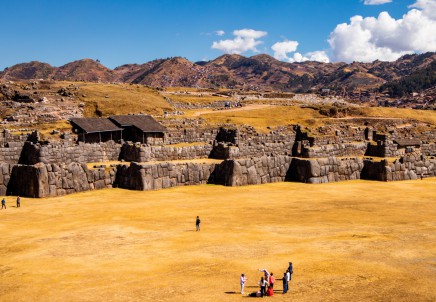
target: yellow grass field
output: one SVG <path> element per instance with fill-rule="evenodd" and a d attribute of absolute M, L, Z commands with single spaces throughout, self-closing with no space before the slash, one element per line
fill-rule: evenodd
<path fill-rule="evenodd" d="M 281 295 L 282 283 L 278 280 L 276 286 L 276 296 L 267 299 L 278 301 L 436 301 L 436 178 L 388 183 L 381 182 L 353 181 L 320 185 L 284 183 L 239 187 L 226 187 L 210 185 L 194 186 L 144 192 L 110 189 L 47 199 L 22 199 L 21 208 L 15 208 L 14 197 L 6 196 L 8 209 L 0 211 L 0 227 L 2 231 L 0 245 L 0 301 L 245 301 L 252 299 L 239 294 L 239 275 L 244 272 L 248 277 L 246 292 L 256 291 L 261 274 L 257 269 L 266 267 L 280 279 L 289 261 L 294 262 L 294 272 L 289 294 Z M 195 232 L 195 218 L 198 214 L 202 220 L 201 231 Z"/>

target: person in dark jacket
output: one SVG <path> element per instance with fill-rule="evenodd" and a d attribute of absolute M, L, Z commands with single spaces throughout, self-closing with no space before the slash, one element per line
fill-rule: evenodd
<path fill-rule="evenodd" d="M 199 216 L 197 216 L 196 221 L 196 231 L 200 231 L 200 224 L 201 222 Z"/>

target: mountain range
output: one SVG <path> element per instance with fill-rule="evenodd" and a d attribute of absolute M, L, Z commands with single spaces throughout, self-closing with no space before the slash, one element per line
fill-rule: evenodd
<path fill-rule="evenodd" d="M 59 67 L 54 67 L 49 64 L 36 61 L 14 65 L 0 72 L 0 79 L 9 80 L 23 80 L 40 79 L 97 82 L 116 82 L 140 84 L 156 87 L 189 87 L 226 88 L 256 90 L 274 90 L 298 92 L 304 92 L 324 88 L 353 90 L 357 89 L 364 90 L 379 88 L 383 84 L 400 80 L 426 68 L 436 60 L 436 53 L 430 53 L 406 55 L 392 62 L 375 61 L 371 63 L 325 63 L 310 61 L 298 63 L 290 63 L 277 60 L 269 55 L 263 54 L 247 57 L 239 55 L 223 55 L 211 61 L 191 62 L 185 58 L 177 57 L 155 60 L 142 64 L 128 64 L 110 69 L 101 64 L 98 60 L 86 59 L 75 61 Z"/>

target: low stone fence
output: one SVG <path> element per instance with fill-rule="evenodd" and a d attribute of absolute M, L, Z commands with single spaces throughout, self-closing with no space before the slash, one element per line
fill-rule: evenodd
<path fill-rule="evenodd" d="M 67 164 L 74 163 L 104 162 L 118 160 L 120 152 L 121 145 L 116 143 L 113 141 L 102 143 L 94 143 L 90 144 L 81 142 L 78 144 L 64 142 L 66 143 L 35 144 L 28 142 L 25 143 L 20 161 L 20 164 L 32 165 L 41 162 L 48 164 L 49 163 L 53 163 L 58 164 L 63 163 Z"/>
<path fill-rule="evenodd" d="M 72 163 L 67 165 L 62 165 L 38 163 L 34 165 L 15 165 L 12 169 L 8 189 L 8 193 L 12 195 L 18 195 L 30 197 L 51 197 L 103 188 L 111 188 L 112 184 L 115 180 L 115 170 L 107 170 L 104 168 L 89 170 L 85 164 Z"/>
<path fill-rule="evenodd" d="M 302 149 L 302 157 L 311 158 L 316 158 L 329 157 L 336 156 L 334 157 L 357 156 L 363 156 L 365 153 L 368 145 L 364 142 L 356 142 L 354 143 L 334 144 L 318 146 L 307 147 Z"/>
<path fill-rule="evenodd" d="M 180 160 L 186 160 L 204 158 L 208 158 L 212 150 L 212 145 L 208 144 L 202 145 L 180 147 L 164 146 L 150 146 L 126 143 L 122 145 L 119 158 L 126 161 L 133 162 L 165 161 Z"/>

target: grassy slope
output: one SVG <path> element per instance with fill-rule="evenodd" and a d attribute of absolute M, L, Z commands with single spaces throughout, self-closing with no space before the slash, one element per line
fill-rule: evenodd
<path fill-rule="evenodd" d="M 276 301 L 399 301 L 436 301 L 435 278 L 436 233 L 434 200 L 436 183 L 434 178 L 421 181 L 407 181 L 394 183 L 353 181 L 320 185 L 309 185 L 297 183 L 280 183 L 245 187 L 195 186 L 145 192 L 111 189 L 77 194 L 56 198 L 35 200 L 24 198 L 20 210 L 12 206 L 13 197 L 7 197 L 9 209 L 0 211 L 2 234 L 0 245 L 1 301 L 246 301 L 238 294 L 240 273 L 245 273 L 248 277 L 246 292 L 256 291 L 261 274 L 257 269 L 266 267 L 280 279 L 289 260 L 294 262 L 294 272 L 290 293 L 285 296 L 281 295 L 281 281 L 276 284 Z M 194 221 L 197 214 L 203 219 L 201 233 L 194 232 Z"/>
<path fill-rule="evenodd" d="M 80 97 L 85 104 L 85 115 L 88 117 L 97 116 L 96 110 L 99 110 L 103 116 L 118 114 L 140 113 L 144 113 L 156 115 L 162 115 L 164 111 L 171 111 L 172 109 L 169 105 L 157 91 L 140 85 L 118 84 L 107 84 L 85 83 L 83 84 L 78 84 L 80 87 L 80 95 L 84 94 L 87 97 Z"/>
<path fill-rule="evenodd" d="M 248 124 L 253 126 L 261 131 L 265 131 L 268 126 L 273 128 L 278 126 L 292 124 L 299 124 L 304 126 L 315 127 L 342 121 L 339 119 L 329 118 L 320 114 L 317 110 L 310 108 L 306 108 L 290 106 L 275 106 L 261 109 L 234 111 L 227 112 L 226 110 L 218 111 L 201 115 L 206 121 L 212 124 L 217 124 L 221 122 L 240 124 Z M 349 118 L 355 117 L 360 118 L 365 117 L 372 118 L 394 118 L 411 119 L 436 125 L 436 111 L 428 111 L 407 109 L 385 108 L 378 108 L 363 107 L 353 110 L 353 114 L 346 117 Z"/>

